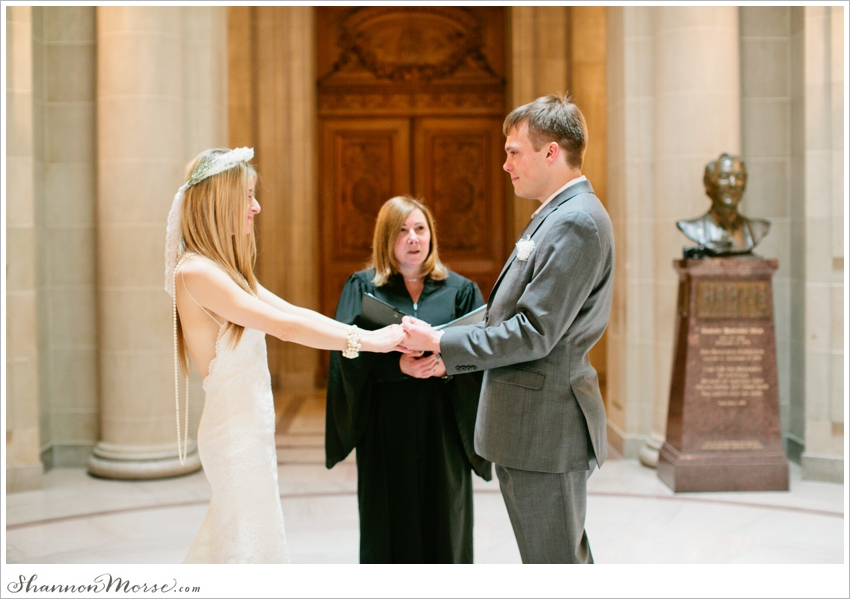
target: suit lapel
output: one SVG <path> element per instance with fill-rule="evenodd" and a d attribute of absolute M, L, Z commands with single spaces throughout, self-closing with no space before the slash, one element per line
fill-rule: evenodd
<path fill-rule="evenodd" d="M 594 193 L 590 182 L 585 180 L 569 187 L 547 204 L 538 215 L 532 218 L 521 235 L 520 239 L 533 236 L 545 220 L 561 206 L 573 197 L 581 193 Z M 516 245 L 505 264 L 488 298 L 487 307 L 488 312 L 497 291 L 505 274 L 516 257 L 517 253 Z"/>

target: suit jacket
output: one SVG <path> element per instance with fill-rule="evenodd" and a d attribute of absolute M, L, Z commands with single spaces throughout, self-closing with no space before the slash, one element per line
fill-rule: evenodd
<path fill-rule="evenodd" d="M 495 464 L 525 470 L 556 473 L 588 469 L 593 458 L 600 467 L 607 455 L 606 419 L 596 372 L 588 358 L 588 351 L 601 337 L 607 325 L 611 307 L 614 269 L 613 228 L 609 217 L 587 180 L 569 187 L 550 201 L 531 221 L 521 237 L 529 236 L 535 245 L 526 259 L 520 261 L 515 248 L 490 294 L 486 322 L 473 326 L 448 328 L 440 340 L 441 352 L 448 374 L 485 370 L 475 430 L 475 451 Z"/>

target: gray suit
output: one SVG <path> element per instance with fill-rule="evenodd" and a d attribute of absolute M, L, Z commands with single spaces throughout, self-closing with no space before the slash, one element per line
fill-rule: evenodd
<path fill-rule="evenodd" d="M 592 562 L 583 528 L 587 477 L 607 456 L 606 420 L 596 372 L 586 355 L 606 329 L 611 307 L 614 266 L 613 232 L 610 218 L 587 181 L 580 181 L 557 195 L 532 219 L 521 237 L 529 236 L 535 245 L 525 261 L 518 259 L 516 248 L 509 258 L 489 298 L 487 319 L 480 326 L 448 328 L 439 343 L 447 374 L 486 369 L 475 430 L 476 453 L 496 464 L 502 489 L 524 562 Z"/>

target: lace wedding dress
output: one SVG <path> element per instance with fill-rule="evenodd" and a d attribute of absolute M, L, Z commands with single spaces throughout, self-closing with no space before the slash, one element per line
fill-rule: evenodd
<path fill-rule="evenodd" d="M 185 563 L 288 563 L 289 559 L 278 487 L 277 462 L 274 434 L 275 419 L 264 332 L 246 328 L 238 345 L 232 348 L 225 330 L 226 323 L 222 323 L 216 345 L 216 353 L 203 384 L 206 396 L 198 433 L 198 449 L 205 473 L 212 487 L 212 498 L 204 521 L 185 559 Z"/>

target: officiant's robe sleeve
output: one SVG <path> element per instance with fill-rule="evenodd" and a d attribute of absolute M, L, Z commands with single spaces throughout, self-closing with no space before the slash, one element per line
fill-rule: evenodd
<path fill-rule="evenodd" d="M 401 372 L 399 364 L 400 355 L 397 351 L 381 354 L 362 352 L 357 359 L 344 359 L 340 351 L 331 351 L 327 389 L 325 446 L 327 469 L 345 459 L 363 437 L 372 409 L 376 385 L 392 382 L 417 381 Z M 473 372 L 456 376 L 444 383 L 445 392 L 450 395 L 459 432 L 467 458 L 476 473 L 486 480 L 491 480 L 491 463 L 474 452 L 473 436 L 483 372 Z M 368 292 L 410 314 L 409 308 L 400 305 L 402 289 L 397 285 L 395 290 L 389 285 L 378 289 L 372 282 L 374 268 L 351 275 L 343 288 L 335 315 L 337 321 L 370 330 L 377 328 L 361 319 L 362 293 Z M 430 282 L 419 302 L 425 307 L 426 302 L 453 301 L 453 315 L 449 320 L 460 317 L 485 303 L 477 285 L 451 272 L 449 278 L 441 282 Z"/>

